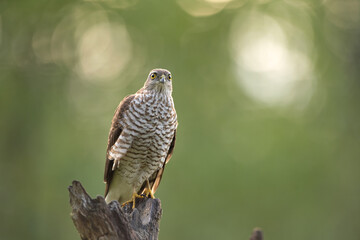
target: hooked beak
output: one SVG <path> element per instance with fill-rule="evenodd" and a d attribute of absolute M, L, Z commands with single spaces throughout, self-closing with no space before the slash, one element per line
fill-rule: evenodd
<path fill-rule="evenodd" d="M 159 83 L 164 83 L 166 79 L 165 80 L 165 75 L 162 75 L 159 81 L 161 82 Z"/>

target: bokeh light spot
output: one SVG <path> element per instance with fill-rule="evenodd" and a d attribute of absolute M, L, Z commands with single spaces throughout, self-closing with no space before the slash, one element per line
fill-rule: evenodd
<path fill-rule="evenodd" d="M 279 22 L 270 16 L 252 12 L 249 16 L 235 19 L 231 31 L 231 38 L 230 51 L 236 64 L 236 70 L 239 85 L 249 97 L 262 103 L 273 106 L 282 106 L 296 104 L 302 105 L 307 104 L 314 90 L 313 77 L 311 62 L 305 51 L 301 51 L 289 43 L 286 33 Z"/>
<path fill-rule="evenodd" d="M 106 4 L 108 7 L 113 8 L 125 9 L 133 6 L 139 1 L 137 0 L 83 0 L 86 2 L 97 2 L 102 4 Z"/>
<path fill-rule="evenodd" d="M 194 17 L 205 17 L 213 15 L 223 10 L 228 3 L 232 1 L 233 0 L 177 0 L 178 5 L 182 8 L 185 12 Z"/>
<path fill-rule="evenodd" d="M 131 42 L 126 29 L 123 25 L 116 23 L 103 22 L 93 26 L 84 32 L 82 36 L 79 40 L 78 49 L 78 62 L 76 69 L 79 75 L 85 79 L 92 80 L 100 80 L 111 79 L 118 75 L 127 64 L 131 56 Z"/>

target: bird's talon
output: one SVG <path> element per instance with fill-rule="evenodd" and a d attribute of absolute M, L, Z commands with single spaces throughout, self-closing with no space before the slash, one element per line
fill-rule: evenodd
<path fill-rule="evenodd" d="M 155 199 L 154 195 L 151 189 L 147 188 L 146 187 L 144 194 L 146 197 L 149 197 L 149 194 L 151 198 L 154 199 Z"/>
<path fill-rule="evenodd" d="M 144 196 L 140 195 L 138 195 L 138 194 L 134 192 L 131 199 L 123 203 L 122 204 L 121 206 L 123 207 L 127 204 L 132 202 L 133 203 L 132 208 L 133 209 L 135 208 L 135 204 L 136 198 L 144 198 Z"/>
<path fill-rule="evenodd" d="M 146 187 L 144 192 L 147 198 L 150 194 L 150 196 L 153 200 L 154 198 L 155 200 L 155 197 L 150 186 L 149 180 L 147 180 L 147 187 Z"/>

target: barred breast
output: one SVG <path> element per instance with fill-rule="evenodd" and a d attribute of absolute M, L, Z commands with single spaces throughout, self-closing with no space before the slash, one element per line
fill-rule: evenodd
<path fill-rule="evenodd" d="M 128 144 L 127 151 L 122 153 L 121 163 L 115 174 L 122 178 L 126 183 L 134 187 L 137 191 L 142 185 L 154 172 L 159 170 L 163 165 L 177 126 L 177 116 L 175 111 L 172 97 L 164 94 L 149 94 L 138 94 L 131 103 L 122 120 L 121 124 L 124 128 L 119 144 Z"/>

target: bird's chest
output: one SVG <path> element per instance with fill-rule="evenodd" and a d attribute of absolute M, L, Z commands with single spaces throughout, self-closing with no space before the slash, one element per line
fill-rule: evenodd
<path fill-rule="evenodd" d="M 172 99 L 152 97 L 145 96 L 134 103 L 131 109 L 133 114 L 129 115 L 127 127 L 134 132 L 134 139 L 133 143 L 134 147 L 141 146 L 147 154 L 148 158 L 151 154 L 150 158 L 154 160 L 161 160 L 164 158 L 169 145 L 173 137 L 177 122 L 176 112 L 173 106 Z"/>
<path fill-rule="evenodd" d="M 163 132 L 164 129 L 167 129 L 173 125 L 174 121 L 174 115 L 176 118 L 176 114 L 172 104 L 172 100 L 165 98 L 158 98 L 154 97 L 147 100 L 142 101 L 142 104 L 140 104 L 136 107 L 140 108 L 143 113 L 142 120 L 149 129 L 147 129 L 154 132 L 154 133 L 158 132 L 159 133 Z"/>
<path fill-rule="evenodd" d="M 168 133 L 173 132 L 174 122 L 174 115 L 176 115 L 171 107 L 161 103 L 156 105 L 146 106 L 145 111 L 145 115 L 144 120 L 146 123 L 147 129 L 147 133 L 144 138 L 152 138 L 151 144 L 167 144 L 168 140 L 166 136 Z"/>
<path fill-rule="evenodd" d="M 135 182 L 140 185 L 156 171 L 162 167 L 164 163 L 172 140 L 174 136 L 174 131 L 177 125 L 177 120 L 176 113 L 171 102 L 166 102 L 153 99 L 139 99 L 134 105 L 130 106 L 128 114 L 126 113 L 124 125 L 129 132 L 129 137 L 131 137 L 131 144 L 127 151 L 126 155 L 122 159 L 122 166 L 118 172 L 126 178 L 129 183 Z"/>
<path fill-rule="evenodd" d="M 145 110 L 144 108 L 145 116 L 147 121 L 153 123 L 154 125 L 159 124 L 167 124 L 169 121 L 170 116 L 172 112 L 172 108 L 165 102 L 161 101 L 162 102 L 155 102 L 155 104 L 145 104 Z"/>

